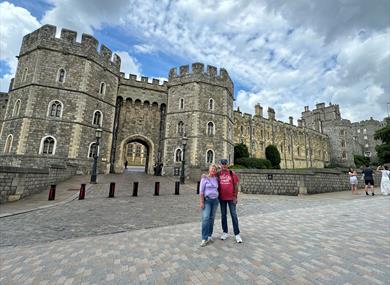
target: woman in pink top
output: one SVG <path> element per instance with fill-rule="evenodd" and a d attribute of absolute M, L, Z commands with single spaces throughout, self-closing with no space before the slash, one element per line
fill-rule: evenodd
<path fill-rule="evenodd" d="M 200 186 L 200 207 L 202 210 L 202 214 L 201 237 L 202 238 L 201 247 L 206 246 L 210 242 L 212 242 L 212 236 L 215 216 L 218 205 L 218 197 L 219 195 L 218 190 L 217 169 L 216 165 L 212 164 L 209 168 L 209 172 L 208 175 L 203 175 L 201 179 Z"/>

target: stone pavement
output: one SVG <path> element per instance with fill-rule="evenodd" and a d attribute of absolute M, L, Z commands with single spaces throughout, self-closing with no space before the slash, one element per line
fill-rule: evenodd
<path fill-rule="evenodd" d="M 153 184 L 156 177 L 139 174 L 126 173 L 126 175 L 109 175 L 100 177 L 100 183 L 91 187 L 87 192 L 86 200 L 81 201 L 75 200 L 52 207 L 0 219 L 0 284 L 227 284 L 390 284 L 390 197 L 353 195 L 347 192 L 295 197 L 283 196 L 262 196 L 241 194 L 238 208 L 243 244 L 235 244 L 233 236 L 226 241 L 216 240 L 205 248 L 200 248 L 200 213 L 194 184 L 185 184 L 179 196 L 173 195 L 174 179 L 158 177 L 161 182 L 161 196 L 153 197 Z M 108 183 L 114 179 L 117 183 L 116 199 L 108 199 Z M 134 180 L 140 180 L 139 197 L 131 197 L 131 185 Z M 214 238 L 221 234 L 219 216 L 217 216 Z"/>

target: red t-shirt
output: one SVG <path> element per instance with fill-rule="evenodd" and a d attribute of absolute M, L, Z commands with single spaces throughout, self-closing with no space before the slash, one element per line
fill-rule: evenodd
<path fill-rule="evenodd" d="M 233 200 L 234 196 L 234 190 L 233 183 L 236 184 L 240 181 L 237 175 L 232 170 L 232 177 L 230 174 L 230 170 L 226 170 L 228 171 L 220 171 L 219 174 L 219 184 L 220 188 L 219 190 L 220 194 L 219 196 L 220 200 Z"/>

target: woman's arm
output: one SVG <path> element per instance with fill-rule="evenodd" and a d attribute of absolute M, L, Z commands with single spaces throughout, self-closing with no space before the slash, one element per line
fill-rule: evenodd
<path fill-rule="evenodd" d="M 205 182 L 206 179 L 203 176 L 200 183 L 200 190 L 199 194 L 200 200 L 200 208 L 203 209 L 204 207 L 204 195 L 206 183 Z"/>

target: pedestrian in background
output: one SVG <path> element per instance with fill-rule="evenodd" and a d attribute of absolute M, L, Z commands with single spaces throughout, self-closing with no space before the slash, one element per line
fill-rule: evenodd
<path fill-rule="evenodd" d="M 390 172 L 388 166 L 378 166 L 376 170 L 381 172 L 382 173 L 381 182 L 381 193 L 384 195 L 389 195 L 390 193 Z"/>
<path fill-rule="evenodd" d="M 353 168 L 349 168 L 349 172 L 348 172 L 351 188 L 352 194 L 356 194 L 354 193 L 357 192 L 357 183 L 358 185 L 357 173 Z"/>
<path fill-rule="evenodd" d="M 217 170 L 217 166 L 213 163 L 209 168 L 208 175 L 203 175 L 201 179 L 199 192 L 200 196 L 200 207 L 202 210 L 201 236 L 202 240 L 200 246 L 204 247 L 209 243 L 213 241 L 212 236 L 215 217 L 216 212 L 218 205 L 218 200 L 219 194 L 218 189 Z"/>
<path fill-rule="evenodd" d="M 365 191 L 366 195 L 370 195 L 368 193 L 368 188 L 371 188 L 371 193 L 373 197 L 374 195 L 374 184 L 373 171 L 369 165 L 367 164 L 363 171 L 365 187 Z"/>

